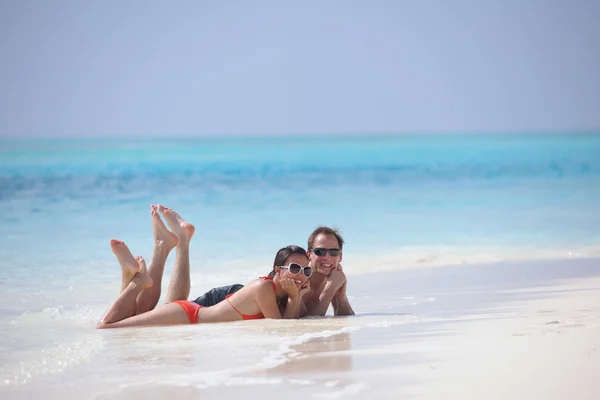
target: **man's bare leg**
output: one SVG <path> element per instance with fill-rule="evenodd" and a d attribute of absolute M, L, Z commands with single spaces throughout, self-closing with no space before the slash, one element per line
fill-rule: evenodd
<path fill-rule="evenodd" d="M 139 265 L 139 270 L 129 283 L 127 287 L 121 293 L 117 299 L 109 308 L 96 327 L 100 328 L 107 324 L 117 322 L 135 315 L 137 305 L 136 304 L 136 298 L 141 291 L 152 286 L 153 282 L 146 268 L 145 260 L 141 256 L 137 256 L 136 259 Z"/>
<path fill-rule="evenodd" d="M 152 255 L 148 269 L 149 274 L 155 284 L 145 289 L 138 295 L 137 302 L 137 315 L 151 310 L 155 308 L 160 298 L 163 274 L 166 261 L 170 252 L 177 244 L 179 240 L 177 236 L 166 228 L 157 211 L 157 207 L 154 205 L 151 206 L 152 228 L 154 239 L 154 246 Z"/>
<path fill-rule="evenodd" d="M 122 275 L 122 279 L 120 293 L 124 291 L 129 284 L 133 278 L 139 271 L 139 264 L 123 241 L 111 239 L 110 244 L 112 251 L 115 255 L 121 267 Z"/>
<path fill-rule="evenodd" d="M 190 241 L 195 231 L 195 227 L 181 218 L 181 216 L 174 211 L 159 204 L 157 208 L 165 219 L 172 231 L 178 236 L 179 240 L 176 250 L 176 258 L 166 298 L 166 302 L 170 302 L 178 300 L 187 300 L 190 292 L 190 276 L 189 247 Z"/>

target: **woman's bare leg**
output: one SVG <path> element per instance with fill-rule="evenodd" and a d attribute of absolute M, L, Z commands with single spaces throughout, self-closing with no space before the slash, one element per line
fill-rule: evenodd
<path fill-rule="evenodd" d="M 157 208 L 164 218 L 171 229 L 171 231 L 177 235 L 179 239 L 176 249 L 176 257 L 174 266 L 170 281 L 166 298 L 167 303 L 178 300 L 187 300 L 190 292 L 190 276 L 189 247 L 190 241 L 195 231 L 195 227 L 181 218 L 181 216 L 174 211 L 159 204 Z"/>
<path fill-rule="evenodd" d="M 151 287 L 145 289 L 137 296 L 137 307 L 136 314 L 140 314 L 151 310 L 155 308 L 160 298 L 163 274 L 166 261 L 170 252 L 177 244 L 179 240 L 177 236 L 168 230 L 162 221 L 157 211 L 157 207 L 154 205 L 151 206 L 152 228 L 154 239 L 154 246 L 152 256 L 148 268 L 148 272 L 154 283 Z"/>
<path fill-rule="evenodd" d="M 108 324 L 123 320 L 134 315 L 136 310 L 136 299 L 139 293 L 144 289 L 152 286 L 153 282 L 147 271 L 144 259 L 140 256 L 135 257 L 139 264 L 139 271 L 133 278 L 125 289 L 121 293 L 117 299 L 109 308 L 96 327 L 101 328 Z"/>
<path fill-rule="evenodd" d="M 175 303 L 168 304 L 162 305 L 148 312 L 133 316 L 129 318 L 112 323 L 108 323 L 104 321 L 98 324 L 98 329 L 131 327 L 144 326 L 170 325 L 183 324 L 190 324 L 189 318 L 182 307 Z"/>
<path fill-rule="evenodd" d="M 115 255 L 121 267 L 122 275 L 122 279 L 120 293 L 124 291 L 129 284 L 133 278 L 139 271 L 139 264 L 123 241 L 111 239 L 110 244 L 112 251 Z"/>

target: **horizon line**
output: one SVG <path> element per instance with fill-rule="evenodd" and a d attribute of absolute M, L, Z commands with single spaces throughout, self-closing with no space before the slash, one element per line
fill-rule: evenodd
<path fill-rule="evenodd" d="M 319 137 L 319 136 L 332 137 L 346 136 L 352 137 L 408 136 L 467 135 L 543 135 L 580 134 L 600 134 L 600 128 L 591 128 L 589 129 L 567 129 L 511 130 L 468 130 L 462 131 L 456 130 L 440 131 L 436 130 L 418 131 L 403 131 L 399 132 L 387 131 L 365 132 L 299 132 L 279 133 L 273 132 L 261 133 L 257 132 L 241 133 L 198 133 L 152 134 L 147 135 L 141 134 L 109 133 L 102 135 L 95 135 L 85 136 L 73 134 L 43 135 L 0 135 L 0 140 L 8 139 L 12 140 L 19 139 L 104 139 L 115 138 L 126 139 L 202 139 L 222 139 L 275 138 L 281 139 L 292 138 Z"/>

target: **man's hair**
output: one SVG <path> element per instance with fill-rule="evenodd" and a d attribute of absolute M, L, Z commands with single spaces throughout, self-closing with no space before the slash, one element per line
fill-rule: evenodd
<path fill-rule="evenodd" d="M 339 228 L 332 228 L 325 226 L 319 226 L 311 233 L 309 237 L 307 242 L 309 251 L 313 248 L 314 242 L 316 238 L 319 234 L 328 235 L 334 236 L 337 239 L 340 250 L 342 250 L 344 244 L 344 240 L 341 235 Z"/>
<path fill-rule="evenodd" d="M 294 254 L 301 255 L 307 258 L 307 254 L 306 250 L 299 246 L 295 245 L 289 245 L 280 249 L 277 253 L 274 260 L 273 267 L 274 268 L 277 266 L 283 266 L 286 261 L 290 256 Z M 272 279 L 275 275 L 274 269 L 267 275 Z"/>

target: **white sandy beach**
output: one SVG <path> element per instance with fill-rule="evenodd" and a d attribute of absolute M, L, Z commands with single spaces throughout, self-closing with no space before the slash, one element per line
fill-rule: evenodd
<path fill-rule="evenodd" d="M 443 310 L 444 317 L 415 320 L 411 322 L 347 332 L 329 337 L 316 339 L 294 346 L 285 364 L 229 380 L 228 385 L 202 390 L 210 397 L 220 395 L 232 398 L 251 392 L 272 399 L 279 398 L 283 390 L 288 398 L 341 398 L 438 399 L 449 398 L 472 399 L 597 399 L 600 388 L 600 276 L 580 278 L 562 279 L 540 285 L 531 284 L 518 288 L 496 290 L 493 285 L 479 287 L 466 297 L 463 309 Z M 553 269 L 570 268 L 569 264 L 553 262 Z M 481 300 L 481 304 L 467 304 L 469 298 Z"/>
<path fill-rule="evenodd" d="M 306 392 L 306 397 L 327 398 L 408 398 L 431 399 L 455 398 L 470 399 L 597 399 L 600 389 L 600 277 L 560 282 L 550 286 L 506 292 L 507 302 L 490 309 L 456 318 L 394 326 L 384 330 L 372 330 L 351 339 L 346 335 L 296 346 L 294 359 L 280 367 L 263 373 L 270 378 L 296 379 L 311 382 L 312 389 Z M 524 294 L 531 295 L 537 299 L 511 301 L 511 297 Z"/>
<path fill-rule="evenodd" d="M 37 398 L 156 399 L 170 397 L 181 399 L 211 398 L 232 399 L 247 395 L 271 399 L 339 398 L 478 399 L 596 399 L 600 389 L 600 263 L 597 258 L 582 260 L 492 264 L 475 266 L 445 267 L 351 276 L 352 302 L 358 315 L 346 318 L 320 318 L 295 321 L 264 321 L 197 326 L 146 328 L 104 332 L 94 331 L 91 325 L 85 328 L 88 342 L 70 345 L 70 354 L 56 350 L 57 358 L 50 352 L 35 365 L 58 362 L 53 370 L 17 382 L 8 378 L 7 372 L 34 368 L 25 362 L 3 368 L 2 398 Z M 85 356 L 73 361 L 76 354 L 85 352 Z"/>
<path fill-rule="evenodd" d="M 600 400 L 600 21 L 600 1 L 454 2 L 194 2 L 182 2 L 0 1 L 0 89 L 0 400 L 218 399 L 298 400 L 319 399 Z M 252 282 L 293 260 L 280 261 L 277 249 L 296 244 L 315 254 L 315 247 L 340 248 L 339 260 L 347 277 L 346 293 L 356 316 L 334 317 L 332 306 L 325 317 L 114 329 L 95 329 L 137 266 L 109 245 L 112 239 L 123 241 L 134 256 L 143 256 L 153 279 L 151 293 L 161 292 L 158 305 L 176 298 L 194 300 L 213 288 Z M 158 203 L 171 209 L 196 228 L 190 242 L 165 238 L 150 210 Z M 310 239 L 323 226 L 340 230 L 337 244 Z"/>

